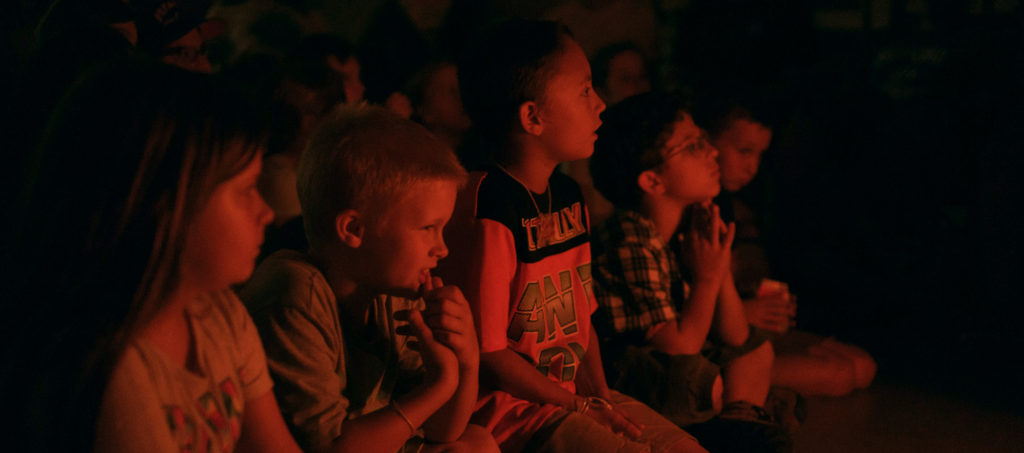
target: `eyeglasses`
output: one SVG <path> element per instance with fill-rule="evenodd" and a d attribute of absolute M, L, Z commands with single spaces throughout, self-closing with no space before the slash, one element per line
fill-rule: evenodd
<path fill-rule="evenodd" d="M 666 153 L 663 159 L 666 160 L 678 154 L 686 152 L 698 157 L 706 157 L 716 150 L 711 144 L 705 131 L 702 130 L 698 136 L 680 145 L 670 148 Z"/>

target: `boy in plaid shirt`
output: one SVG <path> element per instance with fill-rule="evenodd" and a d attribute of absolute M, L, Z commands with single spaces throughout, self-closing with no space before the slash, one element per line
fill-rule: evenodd
<path fill-rule="evenodd" d="M 735 232 L 734 224 L 724 224 L 711 200 L 720 191 L 717 152 L 695 124 L 681 97 L 646 93 L 626 100 L 606 112 L 590 164 L 596 188 L 617 207 L 610 218 L 596 228 L 592 248 L 594 260 L 594 292 L 599 305 L 594 324 L 601 337 L 608 378 L 613 387 L 646 403 L 698 437 L 702 444 L 714 452 L 716 445 L 744 451 L 789 451 L 790 440 L 762 409 L 768 394 L 773 351 L 764 337 L 752 335 L 730 273 L 730 251 Z"/>

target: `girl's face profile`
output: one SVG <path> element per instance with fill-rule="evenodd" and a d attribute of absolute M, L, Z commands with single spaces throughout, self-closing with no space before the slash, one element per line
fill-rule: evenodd
<path fill-rule="evenodd" d="M 257 191 L 256 185 L 262 166 L 261 158 L 257 156 L 239 173 L 217 186 L 189 229 L 181 264 L 183 284 L 205 291 L 223 289 L 247 279 L 253 270 L 263 239 L 264 229 L 272 219 L 273 213 Z"/>

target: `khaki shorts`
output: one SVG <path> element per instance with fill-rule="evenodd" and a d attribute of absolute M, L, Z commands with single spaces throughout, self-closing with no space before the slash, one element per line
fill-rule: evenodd
<path fill-rule="evenodd" d="M 561 410 L 552 416 L 531 439 L 525 447 L 523 452 L 566 453 L 575 452 L 598 453 L 630 453 L 707 452 L 699 444 L 695 438 L 652 409 L 636 400 L 620 393 L 612 391 L 612 402 L 632 421 L 644 427 L 641 439 L 633 441 L 619 435 L 587 416 Z"/>

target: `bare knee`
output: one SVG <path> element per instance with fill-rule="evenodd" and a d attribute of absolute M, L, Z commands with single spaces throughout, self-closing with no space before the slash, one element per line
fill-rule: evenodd
<path fill-rule="evenodd" d="M 866 350 L 854 345 L 837 341 L 830 338 L 822 341 L 822 346 L 826 348 L 833 354 L 839 355 L 852 362 L 854 370 L 854 381 L 853 385 L 855 389 L 864 388 L 868 387 L 875 377 L 877 370 L 877 364 L 873 358 Z"/>
<path fill-rule="evenodd" d="M 859 389 L 868 387 L 875 377 L 877 370 L 877 364 L 873 358 L 864 350 L 862 355 L 855 356 L 853 359 L 856 377 L 855 378 L 855 387 Z"/>
<path fill-rule="evenodd" d="M 841 396 L 851 393 L 856 387 L 856 369 L 853 361 L 845 357 L 837 356 L 832 356 L 827 360 L 822 362 L 821 366 L 825 368 L 824 376 L 828 377 L 821 384 L 821 392 L 828 396 Z"/>

